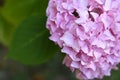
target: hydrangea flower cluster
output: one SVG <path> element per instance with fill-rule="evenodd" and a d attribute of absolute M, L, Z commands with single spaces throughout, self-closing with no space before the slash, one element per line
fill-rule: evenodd
<path fill-rule="evenodd" d="M 63 62 L 63 63 L 73 71 L 76 71 L 76 75 L 78 79 L 82 78 L 83 79 L 87 79 L 102 78 L 105 76 L 110 76 L 110 73 L 111 69 L 117 69 L 117 64 L 119 64 L 120 62 L 120 0 L 50 0 L 48 6 L 47 11 L 46 11 L 48 19 L 47 20 L 47 27 L 50 31 L 51 37 L 50 35 L 50 40 L 54 41 L 56 43 L 61 47 L 61 51 L 66 54 L 66 56 Z"/>

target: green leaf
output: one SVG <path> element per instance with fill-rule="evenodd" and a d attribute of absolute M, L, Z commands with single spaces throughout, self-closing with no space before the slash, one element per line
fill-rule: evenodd
<path fill-rule="evenodd" d="M 49 35 L 49 33 L 45 27 L 46 19 L 47 18 L 41 17 L 43 18 L 34 17 L 30 17 L 19 26 L 14 34 L 14 35 L 11 46 L 9 47 L 11 47 L 9 55 L 9 57 L 20 62 L 24 64 L 31 65 L 40 64 L 44 62 L 49 60 L 56 52 L 58 48 L 48 39 Z"/>
<path fill-rule="evenodd" d="M 9 46 L 9 44 L 11 41 L 12 35 L 14 31 L 15 27 L 16 26 L 14 26 L 8 22 L 0 15 L 0 42 L 1 42 L 5 45 Z"/>
<path fill-rule="evenodd" d="M 45 15 L 45 11 L 48 3 L 48 0 L 5 0 L 4 8 L 3 6 L 0 10 L 0 11 L 3 17 L 8 21 L 15 25 L 17 25 L 21 23 L 21 21 L 22 21 L 28 17 L 32 15 L 36 15 L 40 16 Z"/>

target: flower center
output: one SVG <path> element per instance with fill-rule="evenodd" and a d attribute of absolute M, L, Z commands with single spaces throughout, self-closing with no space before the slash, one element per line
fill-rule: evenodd
<path fill-rule="evenodd" d="M 73 13 L 72 13 L 76 18 L 80 18 L 80 17 L 77 11 L 75 9 Z"/>
<path fill-rule="evenodd" d="M 98 14 L 99 14 L 99 17 L 103 12 L 104 11 L 100 8 L 95 8 L 90 12 L 94 12 Z"/>

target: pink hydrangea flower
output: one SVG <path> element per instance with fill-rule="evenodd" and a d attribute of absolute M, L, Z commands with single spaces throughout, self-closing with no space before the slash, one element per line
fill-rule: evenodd
<path fill-rule="evenodd" d="M 56 43 L 61 47 L 61 51 L 66 54 L 66 56 L 63 62 L 68 68 L 69 66 L 72 71 L 76 71 L 76 75 L 78 79 L 82 78 L 83 79 L 87 79 L 102 78 L 105 76 L 110 76 L 111 72 L 110 74 L 111 69 L 117 69 L 117 64 L 119 64 L 120 62 L 120 0 L 50 0 L 48 5 L 47 12 L 47 18 L 48 16 L 47 23 L 47 27 L 50 31 L 51 37 L 50 35 L 50 40 L 54 41 Z"/>

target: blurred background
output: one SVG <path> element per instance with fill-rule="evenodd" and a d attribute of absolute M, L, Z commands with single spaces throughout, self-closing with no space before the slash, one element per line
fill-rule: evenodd
<path fill-rule="evenodd" d="M 7 48 L 1 44 L 0 45 L 0 80 L 76 80 L 74 74 L 75 73 L 73 73 L 68 69 L 70 68 L 64 67 L 66 66 L 62 64 L 62 59 L 60 55 L 61 55 L 61 53 L 57 53 L 51 60 L 43 64 L 35 66 L 26 66 L 17 62 L 16 62 L 12 60 L 7 60 L 5 59 L 5 55 L 7 52 Z"/>

